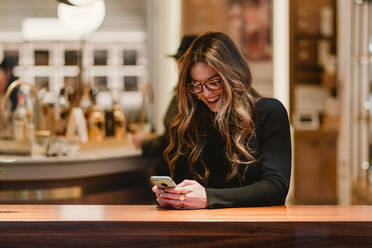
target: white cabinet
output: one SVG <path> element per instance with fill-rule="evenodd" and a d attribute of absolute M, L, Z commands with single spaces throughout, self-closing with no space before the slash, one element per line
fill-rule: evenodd
<path fill-rule="evenodd" d="M 96 33 L 83 41 L 57 41 L 39 42 L 35 41 L 29 42 L 20 40 L 7 42 L 3 33 L 0 45 L 0 59 L 9 56 L 15 57 L 19 64 L 15 69 L 15 74 L 22 79 L 35 85 L 38 89 L 45 88 L 49 91 L 58 92 L 64 85 L 66 81 L 71 81 L 76 82 L 80 81 L 79 76 L 81 72 L 81 82 L 95 86 L 107 88 L 110 90 L 131 91 L 138 91 L 143 83 L 148 80 L 147 65 L 147 58 L 145 38 L 145 33 L 139 32 L 117 32 L 109 33 Z"/>

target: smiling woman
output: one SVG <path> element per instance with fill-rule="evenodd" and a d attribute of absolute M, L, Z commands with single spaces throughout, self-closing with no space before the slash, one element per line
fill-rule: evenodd
<path fill-rule="evenodd" d="M 194 41 L 181 60 L 182 64 L 180 72 L 177 90 L 178 102 L 178 112 L 170 124 L 169 140 L 164 151 L 164 158 L 168 165 L 168 173 L 178 185 L 174 188 L 160 189 L 154 186 L 153 190 L 161 207 L 194 209 L 199 208 L 214 208 L 223 207 L 283 205 L 289 188 L 291 164 L 291 149 L 289 123 L 286 108 L 276 99 L 261 97 L 252 86 L 252 79 L 250 69 L 239 50 L 230 38 L 226 34 L 213 32 L 201 35 Z"/>
<path fill-rule="evenodd" d="M 204 102 L 212 112 L 216 112 L 218 108 L 218 101 L 223 93 L 221 86 L 221 78 L 214 69 L 209 66 L 204 62 L 198 62 L 193 64 L 190 70 L 190 73 L 192 80 L 190 84 L 190 90 L 193 94 L 197 95 L 198 99 Z M 205 83 L 198 83 L 203 82 Z"/>

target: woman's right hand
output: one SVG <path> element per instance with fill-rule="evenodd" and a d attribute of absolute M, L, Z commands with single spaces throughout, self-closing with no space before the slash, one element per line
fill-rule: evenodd
<path fill-rule="evenodd" d="M 152 187 L 152 191 L 155 193 L 157 202 L 158 202 L 160 207 L 165 208 L 171 207 L 170 206 L 170 205 L 166 203 L 162 200 L 162 197 L 160 197 L 160 194 L 162 194 L 166 191 L 163 191 L 165 190 L 158 188 L 156 185 Z"/>

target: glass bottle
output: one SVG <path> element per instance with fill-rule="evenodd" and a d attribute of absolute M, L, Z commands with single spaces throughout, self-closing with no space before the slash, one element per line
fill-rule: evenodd
<path fill-rule="evenodd" d="M 70 105 L 66 92 L 64 88 L 62 88 L 58 97 L 58 101 L 56 105 L 56 116 L 55 131 L 56 135 L 60 136 L 64 136 L 66 133 L 68 118 L 68 117 L 70 113 Z"/>
<path fill-rule="evenodd" d="M 102 107 L 98 106 L 99 105 L 94 105 L 88 119 L 88 128 L 89 140 L 92 141 L 103 141 L 105 138 L 105 115 Z"/>
<path fill-rule="evenodd" d="M 27 109 L 25 105 L 24 95 L 19 95 L 18 97 L 18 101 L 17 106 L 14 113 L 13 120 L 13 133 L 14 139 L 18 141 L 22 141 L 26 139 L 27 127 Z"/>
<path fill-rule="evenodd" d="M 86 118 L 88 118 L 89 114 L 89 111 L 92 105 L 92 101 L 91 99 L 92 97 L 90 92 L 91 92 L 89 85 L 84 85 L 83 88 L 83 93 L 81 97 L 81 99 L 79 105 L 81 109 L 82 109 L 84 113 Z"/>
<path fill-rule="evenodd" d="M 119 104 L 114 104 L 113 107 L 114 126 L 114 131 L 115 135 L 114 135 L 116 139 L 122 139 L 125 137 L 126 133 L 126 122 L 124 114 Z"/>

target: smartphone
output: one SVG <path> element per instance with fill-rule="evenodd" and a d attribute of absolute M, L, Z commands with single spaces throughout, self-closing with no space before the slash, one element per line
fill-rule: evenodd
<path fill-rule="evenodd" d="M 177 186 L 175 182 L 168 176 L 151 176 L 151 180 L 153 184 L 157 186 L 157 187 L 162 189 L 169 188 L 173 188 Z"/>

